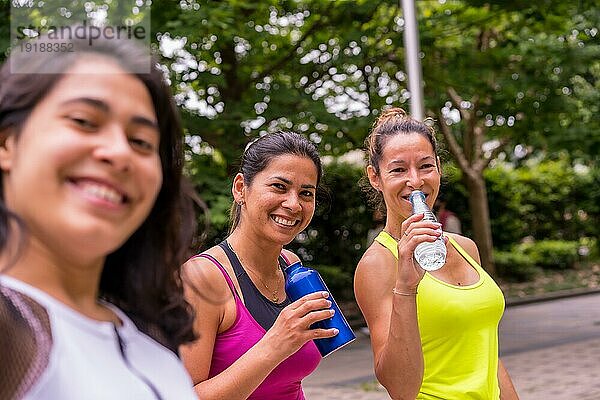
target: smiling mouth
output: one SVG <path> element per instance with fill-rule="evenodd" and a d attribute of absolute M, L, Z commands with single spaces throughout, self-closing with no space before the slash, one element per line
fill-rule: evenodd
<path fill-rule="evenodd" d="M 84 193 L 90 196 L 112 204 L 119 205 L 127 203 L 129 200 L 126 195 L 111 187 L 101 183 L 87 180 L 79 180 L 73 179 L 69 181 L 75 185 Z"/>
<path fill-rule="evenodd" d="M 281 225 L 288 227 L 292 227 L 298 224 L 299 222 L 299 220 L 292 220 L 284 218 L 277 216 L 271 216 L 271 219 L 278 224 Z"/>

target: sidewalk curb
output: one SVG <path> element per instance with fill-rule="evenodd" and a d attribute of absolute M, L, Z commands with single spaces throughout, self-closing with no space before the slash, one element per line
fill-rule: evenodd
<path fill-rule="evenodd" d="M 574 289 L 561 290 L 538 295 L 532 295 L 521 297 L 513 297 L 504 299 L 506 307 L 511 307 L 536 303 L 573 297 L 600 293 L 600 288 L 591 289 L 589 288 L 578 288 Z M 353 330 L 359 330 L 360 328 L 367 327 L 361 313 L 360 317 L 349 318 L 348 320 L 349 324 Z"/>
<path fill-rule="evenodd" d="M 600 288 L 591 289 L 589 288 L 578 288 L 576 289 L 571 289 L 556 291 L 538 295 L 532 295 L 521 297 L 514 297 L 506 299 L 506 306 L 509 307 L 529 304 L 559 299 L 579 296 L 591 294 L 595 294 L 600 293 Z"/>

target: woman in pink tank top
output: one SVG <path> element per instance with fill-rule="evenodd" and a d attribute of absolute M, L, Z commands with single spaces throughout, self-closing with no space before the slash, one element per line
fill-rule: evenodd
<path fill-rule="evenodd" d="M 193 380 L 197 394 L 203 399 L 254 399 L 287 400 L 304 399 L 300 381 L 317 367 L 321 357 L 312 340 L 335 336 L 336 330 L 308 329 L 313 323 L 331 317 L 327 293 L 318 292 L 308 295 L 291 304 L 285 295 L 283 265 L 297 261 L 298 257 L 282 247 L 289 243 L 310 223 L 315 210 L 315 194 L 322 172 L 319 156 L 314 145 L 300 134 L 286 132 L 278 132 L 261 137 L 249 145 L 243 155 L 240 170 L 233 182 L 232 228 L 228 237 L 224 242 L 189 260 L 184 266 L 187 297 L 196 312 L 196 333 L 200 336 L 197 341 L 181 349 L 181 354 Z"/>

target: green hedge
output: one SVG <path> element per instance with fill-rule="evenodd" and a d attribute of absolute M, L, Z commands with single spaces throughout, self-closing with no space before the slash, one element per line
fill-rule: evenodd
<path fill-rule="evenodd" d="M 531 259 L 534 264 L 545 269 L 556 269 L 563 270 L 573 268 L 578 258 L 578 253 L 579 243 L 574 241 L 543 240 L 543 241 L 528 243 L 522 243 L 514 246 L 515 251 L 521 253 Z"/>
<path fill-rule="evenodd" d="M 565 156 L 557 159 L 534 162 L 530 161 L 516 168 L 508 164 L 500 164 L 486 171 L 485 176 L 488 188 L 488 196 L 494 246 L 505 251 L 528 235 L 538 241 L 545 240 L 578 241 L 583 237 L 600 237 L 600 226 L 597 222 L 600 218 L 600 174 L 597 168 L 575 168 Z"/>
<path fill-rule="evenodd" d="M 503 278 L 510 281 L 522 282 L 531 280 L 540 272 L 540 268 L 536 267 L 531 257 L 521 253 L 513 251 L 494 251 L 494 258 L 498 275 Z"/>

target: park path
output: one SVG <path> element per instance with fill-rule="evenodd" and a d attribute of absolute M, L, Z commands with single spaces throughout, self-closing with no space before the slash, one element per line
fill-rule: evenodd
<path fill-rule="evenodd" d="M 508 307 L 500 326 L 500 355 L 518 390 L 521 400 L 600 400 L 600 293 L 579 296 L 523 305 Z M 357 341 L 324 359 L 317 370 L 303 382 L 307 400 L 377 400 L 390 399 L 384 389 L 376 383 L 372 370 L 372 356 L 366 332 L 357 331 Z"/>

